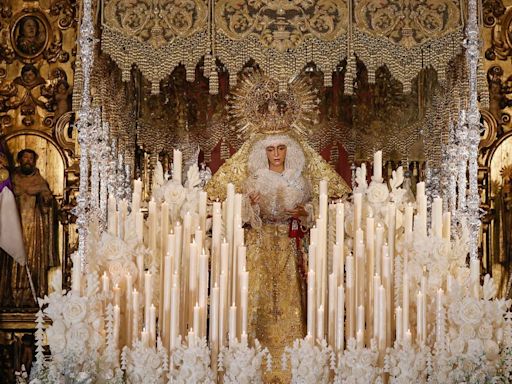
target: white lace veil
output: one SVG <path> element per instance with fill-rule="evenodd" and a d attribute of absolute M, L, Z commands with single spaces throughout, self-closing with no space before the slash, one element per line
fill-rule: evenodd
<path fill-rule="evenodd" d="M 251 151 L 248 158 L 248 170 L 250 175 L 261 169 L 268 169 L 269 166 L 266 152 L 266 148 L 269 146 L 286 145 L 287 149 L 285 163 L 285 170 L 288 171 L 292 170 L 297 172 L 298 174 L 302 173 L 305 163 L 305 156 L 303 151 L 297 141 L 286 135 L 271 135 L 273 136 L 268 136 L 256 142 Z"/>

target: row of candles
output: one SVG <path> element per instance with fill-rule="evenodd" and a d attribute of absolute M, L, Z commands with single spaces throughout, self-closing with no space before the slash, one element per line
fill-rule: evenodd
<path fill-rule="evenodd" d="M 247 338 L 249 274 L 246 270 L 246 250 L 242 225 L 242 195 L 236 193 L 233 184 L 227 185 L 227 199 L 223 202 L 213 202 L 211 208 L 211 242 L 206 240 L 207 194 L 200 191 L 198 213 L 185 213 L 182 221 L 171 224 L 169 220 L 169 204 L 165 201 L 159 204 L 152 200 L 148 203 L 148 215 L 146 221 L 140 209 L 142 183 L 135 179 L 130 214 L 127 201 L 108 200 L 108 232 L 125 240 L 130 219 L 135 224 L 137 240 L 144 244 L 160 261 L 158 281 L 141 254 L 136 255 L 137 278 L 128 273 L 111 288 L 109 275 L 105 272 L 102 277 L 103 291 L 114 299 L 114 333 L 122 347 L 141 339 L 147 346 L 154 346 L 158 335 L 167 349 L 174 350 L 181 335 L 187 335 L 189 344 L 202 336 L 209 340 L 213 360 L 228 342 Z M 363 205 L 367 203 L 362 193 L 353 193 L 352 252 L 347 252 L 345 241 L 345 212 L 350 203 L 334 202 L 329 204 L 327 180 L 319 184 L 318 217 L 310 233 L 307 285 L 307 338 L 312 341 L 325 338 L 337 350 L 343 350 L 347 339 L 354 337 L 361 348 L 375 338 L 381 351 L 392 345 L 393 340 L 411 343 L 413 331 L 418 344 L 427 342 L 427 300 L 436 301 L 437 317 L 441 316 L 444 291 L 440 286 L 434 298 L 430 296 L 426 273 L 417 283 L 409 278 L 407 255 L 403 255 L 402 287 L 395 287 L 395 245 L 397 236 L 396 221 L 398 209 L 394 203 L 386 203 L 383 223 L 370 216 L 363 218 L 363 213 L 372 211 Z M 427 202 L 424 183 L 417 183 L 416 208 L 410 203 L 404 208 L 403 235 L 407 241 L 427 234 Z M 450 212 L 442 213 L 442 198 L 433 198 L 430 235 L 450 242 Z M 373 183 L 382 183 L 381 167 L 382 153 L 375 154 Z M 479 263 L 471 262 L 471 277 L 477 293 L 479 285 Z M 80 272 L 78 263 L 73 272 L 73 289 L 80 290 Z M 410 329 L 413 325 L 409 313 L 416 303 L 416 329 Z M 181 183 L 181 171 L 172 182 Z M 334 231 L 334 241 L 329 240 L 328 231 Z M 156 286 L 160 293 L 158 301 L 154 293 Z M 410 294 L 416 286 L 416 301 Z M 451 289 L 449 277 L 445 289 Z M 399 288 L 402 295 L 395 295 Z M 401 302 L 394 301 L 401 296 Z"/>
<path fill-rule="evenodd" d="M 138 272 L 135 277 L 128 273 L 111 284 L 112 277 L 106 270 L 101 278 L 104 296 L 111 299 L 114 309 L 114 332 L 117 346 L 130 345 L 140 339 L 146 346 L 155 346 L 158 336 L 169 351 L 176 348 L 180 336 L 188 336 L 188 343 L 193 343 L 199 338 L 207 337 L 213 355 L 217 355 L 222 347 L 235 340 L 247 339 L 249 274 L 246 270 L 246 250 L 242 225 L 242 195 L 236 193 L 232 183 L 227 186 L 227 199 L 223 202 L 213 202 L 211 216 L 212 224 L 211 241 L 207 241 L 205 232 L 207 201 L 206 192 L 200 191 L 198 212 L 186 213 L 181 221 L 177 221 L 173 226 L 169 222 L 169 204 L 165 201 L 159 204 L 152 200 L 148 203 L 148 214 L 145 220 L 140 209 L 142 186 L 140 180 L 135 180 L 130 213 L 126 201 L 109 198 L 107 221 L 107 232 L 126 241 L 129 226 L 135 223 L 137 239 L 147 247 L 156 260 L 160 260 L 158 275 L 141 253 L 134 256 Z M 81 287 L 79 265 L 73 272 L 73 288 L 78 291 Z M 160 293 L 159 298 L 154 294 L 157 288 Z"/>

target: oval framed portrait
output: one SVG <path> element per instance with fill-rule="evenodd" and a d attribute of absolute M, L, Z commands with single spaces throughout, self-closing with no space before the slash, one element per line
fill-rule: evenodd
<path fill-rule="evenodd" d="M 51 35 L 51 27 L 46 17 L 43 13 L 36 11 L 32 12 L 25 12 L 18 15 L 13 22 L 11 29 L 11 45 L 18 56 L 28 59 L 32 59 L 42 54 L 50 42 Z"/>

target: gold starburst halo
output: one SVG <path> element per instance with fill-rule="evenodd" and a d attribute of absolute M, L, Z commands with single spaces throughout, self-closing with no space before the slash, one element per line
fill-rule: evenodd
<path fill-rule="evenodd" d="M 502 167 L 500 171 L 500 175 L 501 175 L 503 179 L 507 179 L 511 180 L 512 178 L 512 164 L 508 164 L 508 165 Z"/>
<path fill-rule="evenodd" d="M 318 123 L 319 105 L 319 98 L 316 90 L 311 85 L 308 78 L 304 76 L 299 76 L 289 81 L 285 91 L 279 92 L 279 82 L 265 75 L 259 70 L 254 70 L 253 72 L 244 74 L 228 98 L 228 113 L 230 125 L 240 139 L 246 139 L 255 133 L 272 134 L 285 134 L 290 132 L 294 133 L 300 137 L 307 138 Z"/>

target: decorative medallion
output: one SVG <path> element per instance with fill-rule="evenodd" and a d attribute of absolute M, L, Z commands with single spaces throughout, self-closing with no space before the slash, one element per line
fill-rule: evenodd
<path fill-rule="evenodd" d="M 134 38 L 140 42 L 151 44 L 154 48 L 158 48 L 172 42 L 178 37 L 187 37 L 202 29 L 206 23 L 207 9 L 206 4 L 199 0 L 142 0 L 138 1 L 124 0 L 104 0 L 104 24 L 126 36 Z"/>
<path fill-rule="evenodd" d="M 428 40 L 439 38 L 450 32 L 457 30 L 461 25 L 461 2 L 457 0 L 422 0 L 418 1 L 410 0 L 361 0 L 356 2 L 355 15 L 357 23 L 359 29 L 377 35 L 387 37 L 395 43 L 408 47 L 424 43 Z"/>
<path fill-rule="evenodd" d="M 52 37 L 52 31 L 51 26 L 46 16 L 40 10 L 31 10 L 27 9 L 16 16 L 13 22 L 11 30 L 11 44 L 16 54 L 23 59 L 34 59 L 41 55 L 51 43 Z"/>
<path fill-rule="evenodd" d="M 264 46 L 273 48 L 281 52 L 295 48 L 303 42 L 308 36 L 313 36 L 319 39 L 331 41 L 347 30 L 348 16 L 348 9 L 346 1 L 316 0 L 261 0 L 257 1 L 249 0 L 242 1 L 232 0 L 220 0 L 215 6 L 215 14 L 217 27 L 234 40 L 244 39 L 250 35 L 255 35 Z"/>

